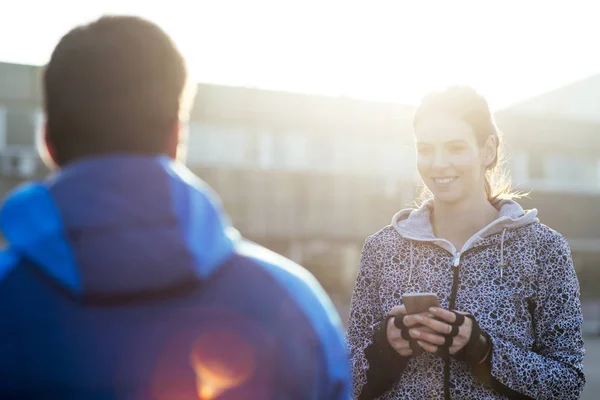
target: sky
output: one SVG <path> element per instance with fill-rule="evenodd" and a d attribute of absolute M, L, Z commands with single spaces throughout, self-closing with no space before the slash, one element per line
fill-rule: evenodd
<path fill-rule="evenodd" d="M 40 65 L 46 63 L 55 44 L 71 28 L 105 14 L 134 14 L 153 20 L 172 36 L 187 59 L 192 77 L 201 82 L 350 97 L 415 105 L 426 92 L 454 84 L 469 84 L 485 95 L 493 108 L 500 108 L 587 77 L 600 73 L 599 26 L 595 1 L 481 0 L 364 0 L 360 1 L 316 0 L 201 0 L 191 1 L 173 0 L 157 2 L 125 0 L 88 0 L 80 2 L 57 0 L 50 1 L 0 0 L 0 61 Z"/>

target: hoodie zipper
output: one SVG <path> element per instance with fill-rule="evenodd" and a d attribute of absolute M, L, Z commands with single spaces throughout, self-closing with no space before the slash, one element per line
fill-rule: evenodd
<path fill-rule="evenodd" d="M 453 266 L 453 278 L 448 310 L 452 310 L 455 308 L 459 279 L 460 264 L 462 252 L 458 252 L 454 255 Z M 450 364 L 451 360 L 449 358 L 445 360 L 444 367 L 444 396 L 445 400 L 451 400 L 450 391 Z"/>
<path fill-rule="evenodd" d="M 461 253 L 462 252 L 458 252 L 454 255 L 453 266 L 454 268 L 458 267 L 460 263 Z"/>
<path fill-rule="evenodd" d="M 403 235 L 406 239 L 420 242 L 444 242 L 448 244 L 452 250 L 451 251 L 443 247 L 442 248 L 450 253 L 453 257 L 452 267 L 453 271 L 453 278 L 448 310 L 451 310 L 455 308 L 458 287 L 460 278 L 459 274 L 461 258 L 464 254 L 471 251 L 473 243 L 481 238 L 481 233 L 485 231 L 498 222 L 508 218 L 504 217 L 493 222 L 474 235 L 465 243 L 460 251 L 457 250 L 452 243 L 445 239 L 436 238 L 434 239 L 421 239 Z M 444 361 L 444 400 L 451 400 L 450 391 L 450 358 Z"/>

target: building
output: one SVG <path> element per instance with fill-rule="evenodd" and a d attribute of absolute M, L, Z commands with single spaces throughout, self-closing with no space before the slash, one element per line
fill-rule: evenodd
<path fill-rule="evenodd" d="M 358 264 L 361 248 L 365 238 L 390 222 L 393 213 L 414 203 L 417 186 L 411 128 L 412 106 L 233 87 L 200 84 L 191 120 L 188 165 L 218 192 L 234 224 L 245 236 L 301 263 L 313 271 L 345 314 Z M 518 188 L 533 191 L 523 202 L 525 206 L 538 208 L 542 220 L 567 236 L 572 245 L 577 267 L 585 277 L 595 277 L 600 256 L 600 230 L 595 230 L 600 218 L 593 210 L 600 199 L 600 140 L 596 134 L 600 127 L 592 109 L 584 118 L 581 113 L 557 112 L 564 109 L 556 98 L 565 100 L 572 110 L 579 110 L 574 103 L 590 101 L 589 89 L 600 95 L 600 85 L 593 87 L 586 84 L 573 91 L 565 89 L 540 96 L 499 112 L 497 118 L 505 136 L 511 156 L 508 162 Z M 23 179 L 41 176 L 46 172 L 34 155 L 35 132 L 41 127 L 39 68 L 12 64 L 0 64 L 0 185 L 0 190 L 4 192 Z"/>
<path fill-rule="evenodd" d="M 522 199 L 521 203 L 528 208 L 537 208 L 542 221 L 566 236 L 572 249 L 575 266 L 578 271 L 584 299 L 590 297 L 598 297 L 595 286 L 600 280 L 600 213 L 596 212 L 600 201 L 600 78 L 599 74 L 513 105 L 497 114 L 498 123 L 505 133 L 510 149 L 509 163 L 513 180 L 516 186 L 531 193 L 528 198 Z"/>
<path fill-rule="evenodd" d="M 43 119 L 41 111 L 41 97 L 39 79 L 40 69 L 36 67 L 11 64 L 0 63 L 0 193 L 5 193 L 24 180 L 43 176 L 47 172 L 40 162 L 35 146 L 35 135 L 40 129 Z"/>

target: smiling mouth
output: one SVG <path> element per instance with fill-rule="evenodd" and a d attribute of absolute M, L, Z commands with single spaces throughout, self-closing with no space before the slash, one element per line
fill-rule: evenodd
<path fill-rule="evenodd" d="M 437 178 L 433 178 L 433 181 L 437 184 L 448 184 L 452 182 L 458 178 L 455 176 L 451 177 Z"/>

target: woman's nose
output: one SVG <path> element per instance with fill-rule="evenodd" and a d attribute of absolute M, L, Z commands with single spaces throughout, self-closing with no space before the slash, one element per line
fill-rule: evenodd
<path fill-rule="evenodd" d="M 448 157 L 446 155 L 443 151 L 436 151 L 434 154 L 431 166 L 435 168 L 445 167 L 449 165 Z"/>

